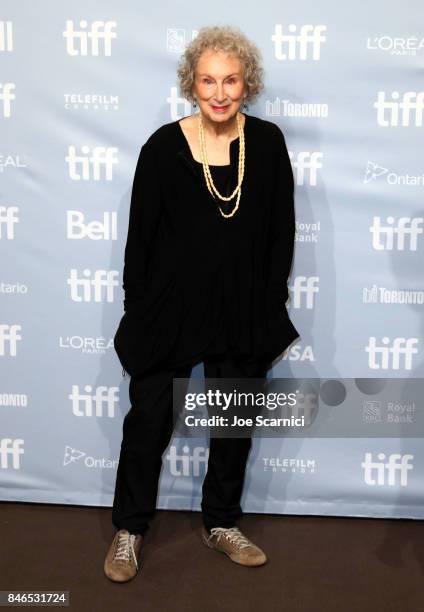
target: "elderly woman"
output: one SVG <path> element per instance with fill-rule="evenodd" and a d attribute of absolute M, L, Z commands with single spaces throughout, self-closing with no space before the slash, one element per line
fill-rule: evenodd
<path fill-rule="evenodd" d="M 241 112 L 263 89 L 260 50 L 237 29 L 228 27 L 207 27 L 188 45 L 177 67 L 181 94 L 199 108 L 199 112 L 158 127 L 141 148 L 133 182 L 123 276 L 124 313 L 115 336 L 115 348 L 124 370 L 131 376 L 129 391 L 131 408 L 125 418 L 111 521 L 117 529 L 105 560 L 104 571 L 111 580 L 124 582 L 137 575 L 140 549 L 155 510 L 162 456 L 173 434 L 173 377 L 189 378 L 193 365 L 203 361 L 205 378 L 264 378 L 273 360 L 300 336 L 288 316 L 285 304 L 288 297 L 287 281 L 292 261 L 295 227 L 293 193 L 293 175 L 283 133 L 275 123 Z M 251 444 L 251 437 L 219 438 L 211 436 L 207 471 L 202 488 L 202 539 L 207 546 L 226 553 L 233 562 L 254 567 L 266 563 L 266 554 L 242 533 L 235 523 L 242 515 L 240 504 L 246 464 Z"/>

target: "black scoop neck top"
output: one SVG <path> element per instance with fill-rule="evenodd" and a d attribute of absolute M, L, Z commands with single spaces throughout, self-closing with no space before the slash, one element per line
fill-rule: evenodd
<path fill-rule="evenodd" d="M 247 114 L 244 123 L 245 165 L 239 208 L 232 217 L 225 218 L 219 210 L 228 214 L 236 205 L 236 197 L 227 203 L 215 197 L 208 190 L 201 163 L 194 159 L 178 120 L 166 123 L 154 131 L 141 148 L 134 175 L 123 269 L 124 313 L 114 338 L 114 346 L 125 370 L 136 377 L 158 369 L 197 363 L 218 354 L 231 353 L 242 361 L 274 360 L 300 335 L 289 318 L 285 303 L 288 297 L 288 280 L 293 254 L 295 230 L 293 173 L 283 133 L 276 123 Z M 209 166 L 215 186 L 222 195 L 230 195 L 238 182 L 239 137 L 230 142 L 230 165 Z"/>

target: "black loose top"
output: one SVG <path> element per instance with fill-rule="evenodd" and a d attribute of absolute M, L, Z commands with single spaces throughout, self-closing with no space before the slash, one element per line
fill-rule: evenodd
<path fill-rule="evenodd" d="M 170 368 L 200 361 L 206 356 L 229 352 L 246 361 L 274 360 L 300 335 L 289 318 L 285 304 L 288 297 L 287 282 L 293 257 L 295 226 L 293 173 L 282 130 L 273 122 L 245 114 L 245 170 L 239 207 L 233 217 L 224 218 L 218 208 L 228 214 L 235 207 L 236 197 L 227 203 L 212 196 L 207 188 L 202 165 L 193 158 L 188 142 L 177 120 L 158 127 L 141 148 L 133 181 L 123 273 L 124 313 L 114 338 L 114 346 L 123 367 L 132 376 L 139 376 L 156 368 Z M 239 137 L 230 142 L 230 165 L 210 167 L 215 186 L 222 195 L 230 195 L 238 181 Z"/>

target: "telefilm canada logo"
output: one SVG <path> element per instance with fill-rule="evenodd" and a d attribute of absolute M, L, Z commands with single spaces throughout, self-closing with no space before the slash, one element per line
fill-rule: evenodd
<path fill-rule="evenodd" d="M 262 467 L 264 472 L 268 472 L 284 474 L 312 474 L 316 473 L 317 467 L 317 463 L 316 459 L 297 457 L 264 456 L 262 458 Z"/>
<path fill-rule="evenodd" d="M 119 110 L 119 96 L 110 94 L 88 93 L 64 93 L 64 109 L 72 111 L 77 111 L 81 110 L 85 111 L 89 110 L 94 111 L 115 111 Z"/>

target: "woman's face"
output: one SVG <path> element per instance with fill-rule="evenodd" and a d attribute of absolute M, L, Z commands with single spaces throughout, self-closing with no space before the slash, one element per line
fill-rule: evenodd
<path fill-rule="evenodd" d="M 225 122 L 234 117 L 242 104 L 245 91 L 242 66 L 240 60 L 236 57 L 220 51 L 206 50 L 201 55 L 196 65 L 193 93 L 197 100 L 201 113 L 210 120 L 217 122 Z"/>

